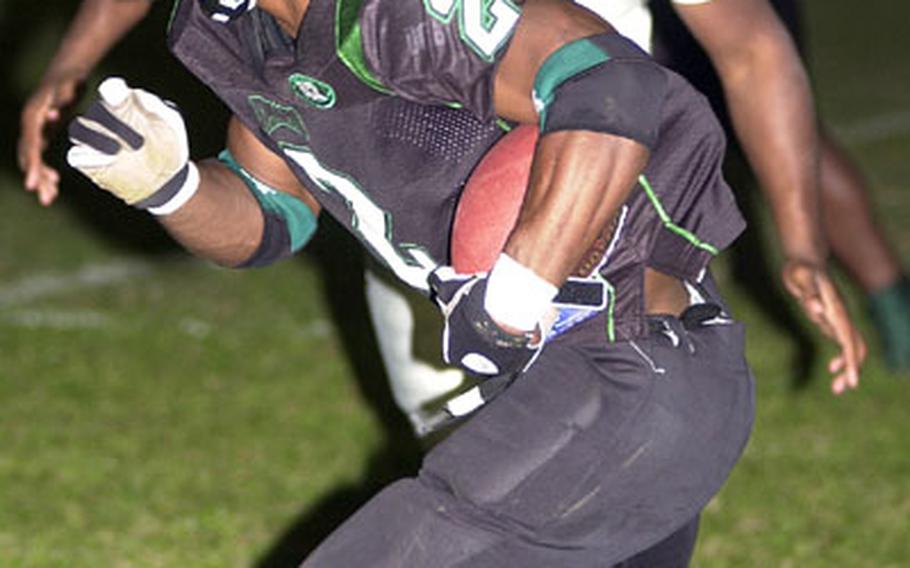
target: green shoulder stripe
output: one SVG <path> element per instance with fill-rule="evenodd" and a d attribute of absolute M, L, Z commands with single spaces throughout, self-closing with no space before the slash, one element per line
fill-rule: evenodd
<path fill-rule="evenodd" d="M 362 46 L 362 34 L 359 19 L 359 12 L 364 0 L 337 0 L 335 24 L 336 51 L 339 57 L 352 73 L 365 84 L 371 88 L 385 94 L 391 94 L 391 90 L 386 87 L 367 67 Z"/>

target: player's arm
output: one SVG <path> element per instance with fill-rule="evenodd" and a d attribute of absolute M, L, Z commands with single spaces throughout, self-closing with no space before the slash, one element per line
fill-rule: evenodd
<path fill-rule="evenodd" d="M 837 393 L 858 383 L 858 368 L 865 356 L 865 346 L 826 271 L 827 250 L 821 228 L 818 194 L 818 151 L 817 128 L 809 82 L 806 72 L 791 37 L 766 0 L 723 0 L 689 5 L 675 4 L 677 12 L 709 55 L 721 79 L 736 133 L 770 203 L 786 260 L 783 272 L 784 285 L 798 300 L 810 319 L 827 335 L 839 344 L 842 353 L 831 362 L 830 368 L 836 376 L 833 388 Z"/>
<path fill-rule="evenodd" d="M 443 347 L 447 359 L 483 376 L 522 371 L 534 360 L 554 297 L 564 282 L 629 195 L 646 164 L 656 136 L 660 106 L 666 91 L 665 74 L 656 64 L 616 34 L 587 40 L 611 30 L 606 23 L 570 3 L 543 2 L 527 3 L 508 50 L 498 66 L 494 84 L 494 106 L 498 115 L 514 121 L 540 124 L 541 134 L 533 161 L 529 186 L 515 226 L 489 275 L 448 289 L 446 278 L 457 279 L 446 273 L 435 275 L 434 287 L 445 295 L 441 303 L 448 324 Z M 601 104 L 609 96 L 612 105 Z"/>
<path fill-rule="evenodd" d="M 634 63 L 607 62 L 578 73 L 576 78 L 568 80 L 552 93 L 550 105 L 539 113 L 530 93 L 541 95 L 541 82 L 547 79 L 545 65 L 554 65 L 553 54 L 582 38 L 611 30 L 604 24 L 572 5 L 540 2 L 527 4 L 512 42 L 498 70 L 494 91 L 497 114 L 521 122 L 539 122 L 543 113 L 547 115 L 541 126 L 542 135 L 535 156 L 527 195 L 516 225 L 505 246 L 504 253 L 556 288 L 563 283 L 628 196 L 648 159 L 647 125 L 657 119 L 656 107 L 643 106 L 639 110 L 653 114 L 636 119 L 642 131 L 622 131 L 624 126 L 595 119 L 586 125 L 570 124 L 561 117 L 588 104 L 587 97 L 580 96 L 584 90 L 572 91 L 570 83 L 591 85 L 591 89 L 600 92 L 610 80 L 627 83 L 623 89 L 642 89 L 653 81 L 657 92 L 661 87 L 653 62 L 646 60 Z M 617 91 L 609 93 L 621 105 L 629 102 Z M 602 71 L 612 72 L 608 80 L 597 78 Z M 648 98 L 641 92 L 640 100 Z"/>
<path fill-rule="evenodd" d="M 130 89 L 121 79 L 105 80 L 99 88 L 99 99 L 71 124 L 69 133 L 74 145 L 67 154 L 68 162 L 104 189 L 131 205 L 154 214 L 177 241 L 197 255 L 229 267 L 262 266 L 291 255 L 305 245 L 315 231 L 319 206 L 302 186 L 284 161 L 261 142 L 235 118 L 228 127 L 228 150 L 217 159 L 191 162 L 183 121 L 177 109 L 151 93 L 138 89 Z"/>
<path fill-rule="evenodd" d="M 58 194 L 59 173 L 42 160 L 42 153 L 46 144 L 45 127 L 59 119 L 61 110 L 73 102 L 79 86 L 91 71 L 124 34 L 135 26 L 149 11 L 151 0 L 83 0 L 74 18 L 49 64 L 38 86 L 30 96 L 22 111 L 20 136 L 18 146 L 18 163 L 24 175 L 24 185 L 26 189 L 37 193 L 40 202 L 44 205 L 51 204 Z"/>
<path fill-rule="evenodd" d="M 320 206 L 299 181 L 283 160 L 268 148 L 236 118 L 232 118 L 228 126 L 227 147 L 233 163 L 226 163 L 226 157 L 202 160 L 198 165 L 200 184 L 193 198 L 173 213 L 157 217 L 176 240 L 196 255 L 230 267 L 270 264 L 302 248 L 313 233 Z"/>

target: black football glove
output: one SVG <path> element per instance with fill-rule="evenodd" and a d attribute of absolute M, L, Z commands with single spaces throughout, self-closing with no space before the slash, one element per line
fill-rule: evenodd
<path fill-rule="evenodd" d="M 429 277 L 430 286 L 445 318 L 445 327 L 443 337 L 443 355 L 446 362 L 457 366 L 474 375 L 484 378 L 502 375 L 510 375 L 522 372 L 532 365 L 542 349 L 544 333 L 540 330 L 516 335 L 506 332 L 491 319 L 484 308 L 484 299 L 487 280 L 486 275 L 472 275 L 458 274 L 449 266 L 436 269 Z"/>

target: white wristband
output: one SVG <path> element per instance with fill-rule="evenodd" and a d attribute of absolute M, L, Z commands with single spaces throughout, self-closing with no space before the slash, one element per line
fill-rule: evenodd
<path fill-rule="evenodd" d="M 558 288 L 504 253 L 501 252 L 488 278 L 484 307 L 491 318 L 498 323 L 524 331 L 531 331 L 536 329 L 551 306 L 552 300 L 557 294 Z"/>
<path fill-rule="evenodd" d="M 176 211 L 190 200 L 199 188 L 200 182 L 200 178 L 198 170 L 193 161 L 187 162 L 187 174 L 183 184 L 177 192 L 169 199 L 164 203 L 158 206 L 146 208 L 153 215 L 160 216 L 167 215 Z"/>

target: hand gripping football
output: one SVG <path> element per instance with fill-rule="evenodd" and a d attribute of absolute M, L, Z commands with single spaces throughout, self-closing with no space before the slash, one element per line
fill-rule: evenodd
<path fill-rule="evenodd" d="M 455 213 L 450 246 L 452 270 L 460 276 L 489 271 L 497 260 L 517 221 L 531 176 L 531 168 L 538 139 L 538 128 L 533 125 L 523 125 L 514 129 L 500 139 L 480 161 L 467 181 Z M 600 267 L 616 226 L 615 216 L 581 257 L 568 282 L 563 285 L 554 302 L 557 309 L 548 333 L 549 338 L 555 337 L 603 310 L 607 301 L 606 290 L 600 280 L 589 278 Z"/>
<path fill-rule="evenodd" d="M 531 167 L 538 138 L 538 128 L 534 125 L 520 125 L 501 138 L 480 161 L 468 179 L 457 207 L 453 224 L 450 247 L 451 263 L 457 273 L 466 274 L 490 271 L 516 223 L 530 179 Z M 582 278 L 590 276 L 600 265 L 615 229 L 617 219 L 615 215 L 581 258 L 571 275 Z"/>

